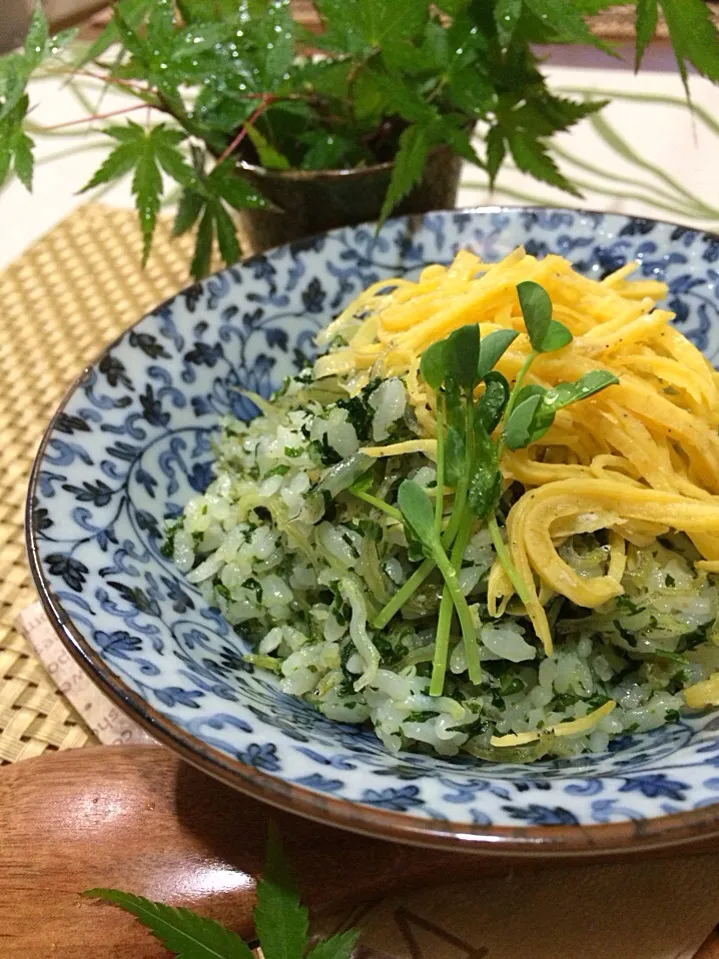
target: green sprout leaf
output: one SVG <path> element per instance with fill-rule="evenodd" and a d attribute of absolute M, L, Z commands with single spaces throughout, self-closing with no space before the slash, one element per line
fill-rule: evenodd
<path fill-rule="evenodd" d="M 615 375 L 605 370 L 595 370 L 583 375 L 577 382 L 563 382 L 548 390 L 540 386 L 532 384 L 520 390 L 514 410 L 508 421 L 505 432 L 507 445 L 512 449 L 522 448 L 544 436 L 553 423 L 558 410 L 587 398 L 619 382 Z"/>
<path fill-rule="evenodd" d="M 542 398 L 540 394 L 534 394 L 519 402 L 515 406 L 506 424 L 504 432 L 506 445 L 513 450 L 526 447 L 531 440 L 533 420 Z"/>
<path fill-rule="evenodd" d="M 445 379 L 447 370 L 447 339 L 433 343 L 422 352 L 420 364 L 420 372 L 426 383 L 436 392 L 442 385 Z"/>
<path fill-rule="evenodd" d="M 466 452 L 465 441 L 463 432 L 453 426 L 449 426 L 446 433 L 444 449 L 445 465 L 445 473 L 447 482 L 455 488 L 466 471 Z"/>
<path fill-rule="evenodd" d="M 477 377 L 479 381 L 484 380 L 486 376 L 496 365 L 499 360 L 519 334 L 515 330 L 501 329 L 491 333 L 481 340 Z"/>
<path fill-rule="evenodd" d="M 555 351 L 567 345 L 572 339 L 571 332 L 562 324 L 552 319 L 552 310 L 551 299 L 542 286 L 532 281 L 524 281 L 517 285 L 517 291 L 525 324 L 532 348 L 538 353 Z"/>
<path fill-rule="evenodd" d="M 452 377 L 459 387 L 467 391 L 472 391 L 478 383 L 478 372 L 480 344 L 479 326 L 475 323 L 466 325 L 452 332 L 446 339 L 446 359 L 447 375 Z"/>
<path fill-rule="evenodd" d="M 567 327 L 555 320 L 551 320 L 547 331 L 543 339 L 540 352 L 553 352 L 558 350 L 569 344 L 573 338 L 571 333 Z"/>
<path fill-rule="evenodd" d="M 479 423 L 483 431 L 489 435 L 495 430 L 501 419 L 508 402 L 510 394 L 510 387 L 505 377 L 497 371 L 490 371 L 484 378 L 486 387 L 475 408 L 475 423 Z"/>
<path fill-rule="evenodd" d="M 489 433 L 480 422 L 479 418 L 475 418 L 474 429 L 475 445 L 477 453 L 468 491 L 468 503 L 474 515 L 481 519 L 485 519 L 493 510 L 501 494 L 502 484 L 502 477 L 499 469 L 498 450 Z"/>
<path fill-rule="evenodd" d="M 434 524 L 434 510 L 431 502 L 424 489 L 416 482 L 412 480 L 404 480 L 399 487 L 397 501 L 404 520 L 409 529 L 414 536 L 430 554 L 437 540 Z"/>
<path fill-rule="evenodd" d="M 543 398 L 543 403 L 556 411 L 571 404 L 582 400 L 605 389 L 609 386 L 619 384 L 619 379 L 609 371 L 597 369 L 586 373 L 575 382 L 563 382 L 546 391 Z"/>
<path fill-rule="evenodd" d="M 517 284 L 517 291 L 526 329 L 533 349 L 538 352 L 542 352 L 542 344 L 549 328 L 552 317 L 552 310 L 551 299 L 542 286 L 532 281 L 525 281 Z"/>

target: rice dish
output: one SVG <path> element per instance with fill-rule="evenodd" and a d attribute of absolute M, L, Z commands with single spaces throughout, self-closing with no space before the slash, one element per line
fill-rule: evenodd
<path fill-rule="evenodd" d="M 164 551 L 247 642 L 249 663 L 275 674 L 282 691 L 305 700 L 334 721 L 371 724 L 385 747 L 517 762 L 606 750 L 612 737 L 674 722 L 684 710 L 719 703 L 719 589 L 719 467 L 717 376 L 691 344 L 669 326 L 671 315 L 657 308 L 661 284 L 627 279 L 627 268 L 601 282 L 580 278 L 560 256 L 537 260 L 518 250 L 500 264 L 484 264 L 464 250 L 450 267 L 428 267 L 417 281 L 387 281 L 366 292 L 321 335 L 318 364 L 289 379 L 271 399 L 252 396 L 259 414 L 248 423 L 225 417 L 215 446 L 214 481 L 167 527 Z M 467 355 L 481 370 L 486 342 L 493 366 L 464 383 Z M 645 411 L 644 396 L 672 406 L 671 422 Z"/>

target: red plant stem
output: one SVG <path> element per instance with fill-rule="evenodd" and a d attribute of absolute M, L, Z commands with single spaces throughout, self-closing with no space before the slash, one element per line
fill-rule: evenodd
<path fill-rule="evenodd" d="M 77 75 L 97 80 L 104 83 L 114 84 L 126 88 L 146 93 L 152 93 L 151 88 L 135 81 L 109 76 L 82 69 L 76 69 L 68 72 L 69 77 Z"/>
<path fill-rule="evenodd" d="M 215 166 L 219 166 L 236 148 L 244 138 L 247 133 L 247 128 L 253 124 L 256 120 L 276 98 L 273 94 L 262 94 L 263 99 L 261 104 L 257 107 L 246 121 L 242 125 L 238 133 L 216 161 Z"/>
<path fill-rule="evenodd" d="M 94 115 L 60 123 L 44 128 L 47 132 L 83 123 L 89 123 L 94 121 L 107 119 L 116 116 L 121 115 L 147 107 L 148 105 L 144 103 L 138 104 L 111 111 L 101 114 Z"/>

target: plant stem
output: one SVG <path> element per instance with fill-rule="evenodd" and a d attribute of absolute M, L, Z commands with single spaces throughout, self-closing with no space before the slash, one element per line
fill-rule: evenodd
<path fill-rule="evenodd" d="M 512 560 L 499 528 L 494 509 L 487 519 L 487 526 L 494 548 L 502 566 L 521 601 L 527 606 L 530 600 L 526 586 Z"/>
<path fill-rule="evenodd" d="M 446 583 L 440 604 L 433 661 L 433 667 L 429 692 L 431 696 L 442 696 L 447 665 L 449 638 L 453 608 L 452 596 Z M 465 654 L 472 682 L 479 683 L 480 667 L 473 623 L 470 637 L 463 631 Z M 463 556 L 471 535 L 471 523 L 468 522 L 461 527 L 453 544 L 450 562 L 456 574 L 461 568 Z"/>
<path fill-rule="evenodd" d="M 412 596 L 437 565 L 432 557 L 425 559 L 422 563 L 382 609 L 372 624 L 377 629 L 383 628 Z M 444 550 L 449 549 L 453 544 L 465 510 L 467 500 L 469 468 L 458 484 L 449 523 L 441 538 L 441 543 Z M 437 500 L 434 507 L 437 508 L 437 501 L 443 500 L 444 476 L 442 475 L 440 483 L 440 457 L 438 440 L 437 479 Z M 442 474 L 444 473 L 444 458 L 442 449 Z M 441 528 L 442 511 L 440 513 L 439 523 Z M 435 524 L 437 515 L 435 512 Z"/>
<path fill-rule="evenodd" d="M 459 585 L 456 571 L 438 540 L 432 552 L 442 575 L 457 613 L 465 647 L 469 676 L 472 683 L 479 684 L 481 677 L 481 670 L 476 643 L 476 632 L 469 607 Z"/>
<path fill-rule="evenodd" d="M 444 419 L 443 400 L 441 394 L 437 394 L 436 422 L 437 439 L 436 458 L 436 488 L 435 511 L 435 533 L 439 537 L 441 532 L 444 504 Z"/>
<path fill-rule="evenodd" d="M 374 629 L 382 629 L 401 609 L 433 570 L 436 564 L 433 558 L 426 558 L 421 564 L 384 606 L 372 623 Z"/>
<path fill-rule="evenodd" d="M 350 489 L 349 492 L 356 497 L 379 509 L 398 521 L 402 523 L 402 515 L 400 510 L 387 503 L 383 500 L 364 491 L 357 491 Z"/>
<path fill-rule="evenodd" d="M 274 99 L 273 95 L 269 94 L 265 94 L 261 103 L 252 113 L 248 119 L 242 123 L 240 130 L 216 161 L 215 166 L 221 164 L 237 147 L 247 134 L 247 130 L 259 117 L 267 108 Z"/>
<path fill-rule="evenodd" d="M 100 120 L 104 120 L 112 117 L 129 113 L 140 109 L 144 109 L 148 104 L 141 103 L 100 114 L 88 116 L 42 128 L 42 132 L 49 132 L 84 123 L 88 123 Z"/>

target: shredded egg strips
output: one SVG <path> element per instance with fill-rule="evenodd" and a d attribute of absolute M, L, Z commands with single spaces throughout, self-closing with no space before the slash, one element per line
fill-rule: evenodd
<path fill-rule="evenodd" d="M 403 278 L 382 280 L 369 287 L 320 334 L 319 343 L 331 349 L 316 361 L 315 376 L 348 375 L 350 390 L 357 391 L 375 377 L 401 376 L 423 438 L 399 444 L 364 448 L 366 454 L 376 457 L 421 452 L 432 460 L 436 452 L 435 396 L 418 375 L 422 350 L 468 323 L 479 323 L 481 336 L 504 327 L 520 333 L 496 367 L 512 383 L 531 348 L 523 323 L 515 286 L 529 279 L 543 286 L 551 298 L 554 317 L 566 325 L 575 337 L 567 347 L 536 358 L 526 380 L 549 388 L 600 367 L 617 375 L 619 384 L 559 412 L 550 431 L 528 448 L 502 454 L 501 470 L 506 484 L 517 480 L 526 490 L 510 510 L 506 529 L 510 554 L 530 593 L 527 612 L 548 656 L 552 654 L 552 637 L 542 598 L 562 594 L 579 606 L 594 608 L 621 594 L 627 543 L 646 545 L 670 528 L 687 533 L 703 558 L 696 567 L 706 573 L 719 570 L 719 375 L 695 346 L 670 324 L 675 314 L 656 306 L 667 290 L 663 282 L 627 279 L 639 264 L 630 263 L 600 281 L 578 274 L 567 260 L 551 253 L 540 261 L 520 247 L 498 262 L 488 263 L 462 249 L 449 266 L 426 266 L 416 282 Z M 556 547 L 570 534 L 609 529 L 609 561 L 605 575 L 584 579 L 562 559 Z M 489 614 L 501 615 L 514 591 L 497 559 L 489 575 Z M 695 708 L 719 703 L 719 673 L 685 691 L 686 702 Z M 580 719 L 548 730 L 558 736 L 587 731 L 615 706 L 610 703 Z M 495 737 L 494 745 L 518 745 L 517 736 Z M 523 744 L 540 733 L 519 734 Z"/>

